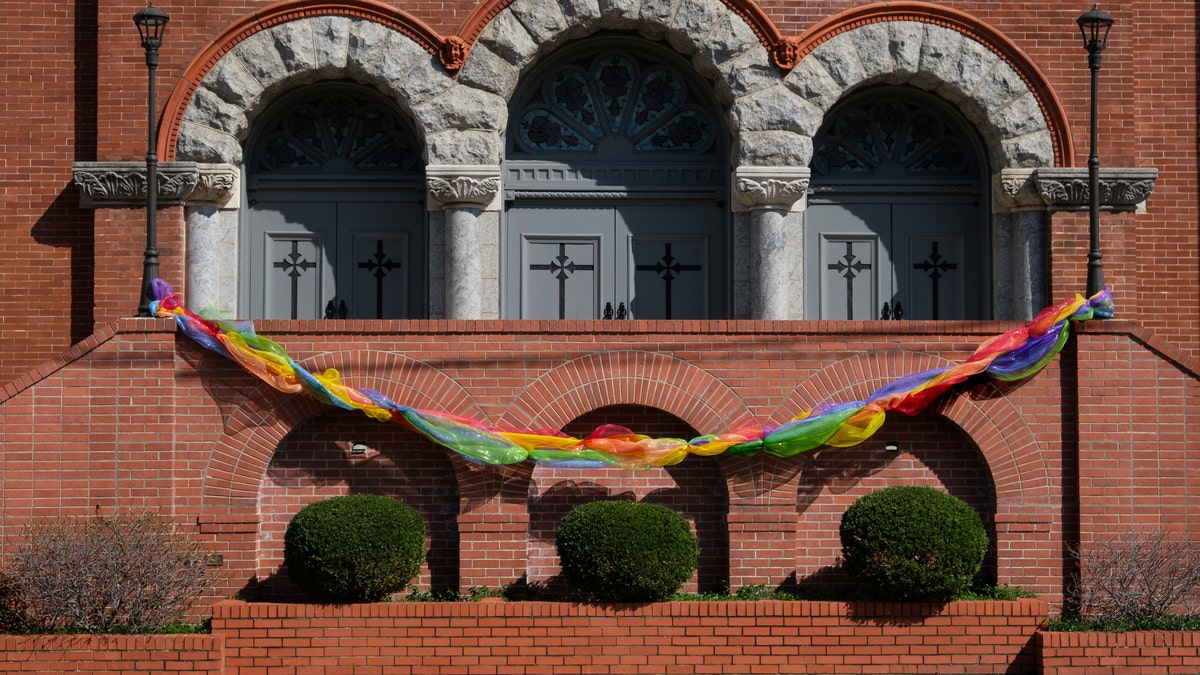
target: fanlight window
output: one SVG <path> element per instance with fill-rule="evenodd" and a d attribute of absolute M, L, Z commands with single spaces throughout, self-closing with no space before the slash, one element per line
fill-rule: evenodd
<path fill-rule="evenodd" d="M 680 151 L 702 153 L 713 148 L 716 132 L 708 115 L 692 96 L 683 78 L 674 70 L 659 64 L 642 63 L 626 53 L 611 52 L 592 60 L 566 65 L 551 72 L 518 114 L 515 137 L 519 149 L 529 153 L 557 152 L 594 153 L 605 138 L 624 137 L 636 152 Z"/>
<path fill-rule="evenodd" d="M 388 172 L 408 171 L 415 167 L 419 158 L 415 142 L 395 112 L 382 102 L 366 97 L 339 92 L 320 96 L 289 106 L 287 111 L 263 137 L 256 156 L 256 169 L 261 172 L 333 173 L 361 171 Z"/>
<path fill-rule="evenodd" d="M 949 176 L 959 176 L 972 174 L 971 152 L 965 149 L 961 136 L 943 121 L 943 116 L 927 107 L 887 98 L 868 107 L 852 107 L 839 113 L 816 139 L 812 167 L 816 175 L 849 177 L 912 174 L 935 174 Z"/>

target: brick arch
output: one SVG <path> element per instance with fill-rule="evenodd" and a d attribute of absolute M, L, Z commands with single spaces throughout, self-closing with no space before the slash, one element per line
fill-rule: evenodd
<path fill-rule="evenodd" d="M 166 105 L 157 151 L 162 158 L 238 165 L 242 157 L 242 145 L 256 117 L 276 95 L 293 87 L 323 79 L 348 78 L 377 87 L 411 117 L 422 140 L 458 125 L 488 130 L 488 118 L 502 122 L 503 101 L 471 87 L 459 87 L 453 76 L 461 65 L 465 52 L 458 36 L 443 37 L 409 14 L 370 0 L 338 0 L 328 3 L 288 0 L 257 11 L 230 26 L 194 58 L 175 87 Z M 450 89 L 457 90 L 452 105 L 440 104 L 433 100 Z"/>
<path fill-rule="evenodd" d="M 252 508 L 257 502 L 259 487 L 276 447 L 295 428 L 329 410 L 327 406 L 306 395 L 284 395 L 262 383 L 228 418 L 221 435 L 216 441 L 203 477 L 202 502 L 206 509 L 225 507 Z M 449 376 L 436 368 L 396 352 L 365 351 L 333 351 L 316 354 L 306 359 L 303 365 L 313 373 L 337 366 L 345 383 L 358 388 L 371 388 L 386 394 L 398 403 L 417 408 L 446 410 L 483 420 L 484 412 L 466 390 Z"/>
<path fill-rule="evenodd" d="M 688 362 L 662 354 L 638 351 L 621 351 L 586 355 L 563 364 L 545 373 L 527 387 L 509 406 L 500 423 L 515 426 L 560 429 L 579 416 L 600 407 L 619 404 L 639 404 L 659 409 L 672 414 L 703 434 L 727 431 L 751 420 L 753 416 L 742 400 L 724 383 L 706 371 Z"/>
<path fill-rule="evenodd" d="M 959 107 L 987 142 L 993 172 L 1007 167 L 1068 166 L 1075 161 L 1066 113 L 1048 81 L 1029 57 L 999 31 L 970 15 L 939 5 L 920 2 L 885 2 L 847 10 L 811 27 L 798 40 L 799 63 L 786 80 L 788 86 L 806 93 L 806 98 L 826 113 L 849 92 L 874 83 L 909 84 L 936 92 Z"/>
<path fill-rule="evenodd" d="M 990 472 L 999 505 L 1051 503 L 1049 470 L 1035 436 L 1019 409 L 988 380 L 963 389 L 953 390 L 942 396 L 921 414 L 938 414 L 957 426 L 977 444 Z M 799 385 L 775 411 L 771 418 L 780 422 L 822 403 L 864 400 L 872 393 L 893 380 L 913 373 L 956 364 L 941 357 L 922 352 L 890 351 L 858 355 L 830 364 Z"/>
<path fill-rule="evenodd" d="M 774 64 L 784 72 L 794 67 L 799 57 L 797 41 L 781 34 L 775 25 L 756 3 L 751 0 L 722 0 L 723 4 L 742 20 L 769 53 Z M 487 0 L 476 6 L 475 10 L 467 17 L 459 33 L 467 45 L 473 44 L 491 21 L 516 0 Z M 615 7 L 605 7 L 609 3 L 601 2 L 598 6 L 600 16 L 622 13 Z M 628 5 L 626 9 L 630 16 L 637 15 Z"/>
<path fill-rule="evenodd" d="M 737 165 L 807 165 L 811 154 L 811 136 L 816 132 L 821 114 L 801 95 L 784 86 L 781 76 L 794 61 L 795 41 L 782 36 L 750 0 L 695 0 L 681 5 L 674 0 L 600 0 L 595 3 L 560 4 L 543 0 L 499 0 L 481 5 L 461 31 L 472 43 L 458 80 L 493 92 L 510 101 L 522 77 L 536 61 L 566 42 L 604 31 L 635 32 L 649 40 L 663 40 L 679 54 L 688 56 L 695 71 L 712 84 L 717 101 L 726 108 L 725 120 L 733 142 Z"/>

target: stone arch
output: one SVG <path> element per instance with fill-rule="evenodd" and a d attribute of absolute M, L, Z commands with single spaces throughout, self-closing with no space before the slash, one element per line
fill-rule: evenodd
<path fill-rule="evenodd" d="M 259 482 L 266 471 L 276 447 L 290 431 L 330 409 L 310 396 L 288 396 L 261 384 L 250 392 L 244 402 L 229 414 L 222 434 L 216 440 L 204 474 L 201 495 L 203 508 L 219 511 L 222 507 L 253 508 L 257 501 Z M 485 419 L 483 410 L 465 389 L 447 374 L 429 365 L 396 352 L 331 351 L 315 354 L 305 360 L 305 367 L 312 372 L 320 372 L 337 366 L 345 380 L 357 387 L 367 387 L 383 392 L 401 404 L 424 409 L 443 409 L 477 419 Z"/>
<path fill-rule="evenodd" d="M 724 4 L 721 0 L 695 0 L 682 12 L 676 0 L 639 0 L 635 2 L 601 0 L 597 3 L 549 0 L 515 0 L 487 5 L 487 14 L 493 14 L 484 26 L 479 16 L 471 30 L 478 33 L 457 80 L 461 83 L 490 92 L 505 100 L 511 99 L 522 73 L 540 57 L 565 42 L 602 31 L 634 32 L 649 40 L 663 40 L 680 53 L 689 56 L 696 71 L 713 83 L 718 102 L 726 108 L 728 126 L 735 141 L 731 159 L 738 165 L 806 165 L 811 154 L 811 139 L 820 121 L 820 110 L 784 86 L 773 56 L 765 45 L 791 45 L 783 38 L 760 38 L 767 22 L 757 21 L 737 3 Z"/>
<path fill-rule="evenodd" d="M 1052 505 L 1050 470 L 1035 435 L 1017 407 L 989 381 L 945 394 L 921 414 L 939 414 L 962 429 L 979 447 L 991 475 L 999 509 L 1039 504 Z M 889 351 L 857 355 L 826 366 L 796 388 L 773 413 L 772 420 L 786 420 L 821 403 L 864 400 L 881 387 L 900 377 L 932 369 L 956 365 L 949 360 L 927 353 L 903 351 Z"/>
<path fill-rule="evenodd" d="M 701 433 L 720 433 L 752 420 L 752 414 L 741 400 L 728 386 L 703 369 L 679 359 L 658 353 L 635 351 L 621 351 L 587 355 L 562 364 L 545 373 L 527 387 L 508 407 L 500 424 L 518 427 L 561 428 L 583 414 L 600 407 L 625 403 L 649 406 L 674 415 Z"/>
<path fill-rule="evenodd" d="M 977 20 L 949 8 L 922 3 L 903 2 L 871 5 L 844 12 L 812 27 L 799 41 L 800 63 L 785 79 L 785 84 L 817 108 L 822 117 L 845 95 L 861 87 L 881 83 L 910 85 L 937 93 L 958 108 L 982 135 L 987 145 L 993 172 L 1006 168 L 1066 165 L 1074 160 L 1065 112 L 1053 91 L 1030 59 L 1003 35 Z"/>
<path fill-rule="evenodd" d="M 505 114 L 504 100 L 491 93 L 456 81 L 450 68 L 461 64 L 462 40 L 456 37 L 442 38 L 408 15 L 365 0 L 350 0 L 318 6 L 296 0 L 275 6 L 231 26 L 191 63 L 167 104 L 159 152 L 164 158 L 236 165 L 242 160 L 242 146 L 255 118 L 277 94 L 296 86 L 323 79 L 348 78 L 377 87 L 414 120 L 417 132 L 425 144 L 425 160 L 435 163 L 497 163 L 500 150 L 498 140 Z"/>

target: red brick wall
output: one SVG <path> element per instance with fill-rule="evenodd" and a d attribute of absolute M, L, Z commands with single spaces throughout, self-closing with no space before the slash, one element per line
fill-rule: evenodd
<path fill-rule="evenodd" d="M 9 123 L 0 130 L 0 150 L 6 159 L 0 173 L 4 208 L 0 212 L 0 312 L 6 327 L 0 334 L 0 382 L 9 382 L 118 317 L 132 315 L 137 306 L 144 241 L 144 211 L 129 209 L 93 213 L 80 209 L 69 166 L 76 160 L 143 160 L 146 152 L 146 76 L 143 54 L 130 19 L 144 3 L 86 0 L 52 9 L 14 4 L 3 9 L 9 30 L 6 57 L 0 64 Z M 1101 159 L 1104 166 L 1157 167 L 1161 175 L 1145 215 L 1103 215 L 1107 277 L 1123 300 L 1123 317 L 1136 319 L 1189 354 L 1200 354 L 1200 316 L 1176 308 L 1200 306 L 1200 242 L 1194 224 L 1200 216 L 1196 196 L 1198 188 L 1195 2 L 1134 3 L 1129 1 L 1104 6 L 1116 19 L 1101 75 Z M 1068 114 L 1076 155 L 1067 163 L 1084 167 L 1088 151 L 1089 73 L 1074 19 L 1087 7 L 1074 3 L 972 1 L 942 3 L 990 24 L 1022 50 L 1044 74 Z M 270 2 L 180 0 L 164 6 L 171 15 L 159 67 L 159 110 L 188 66 L 217 34 Z M 1056 213 L 1051 231 L 1051 297 L 1083 288 L 1086 216 Z M 863 3 L 850 0 L 799 3 L 768 0 L 760 6 L 784 35 L 799 36 L 815 23 Z M 445 36 L 457 32 L 475 8 L 474 2 L 392 2 Z M 179 208 L 161 213 L 160 244 L 164 276 L 181 285 L 183 222 Z"/>
<path fill-rule="evenodd" d="M 1081 632 L 1039 632 L 1037 638 L 1039 672 L 1044 675 L 1189 675 L 1200 671 L 1200 633 L 1193 631 L 1166 632 L 1162 631 L 1136 631 L 1123 633 Z"/>
<path fill-rule="evenodd" d="M 213 632 L 225 638 L 228 672 L 307 673 L 364 672 L 441 672 L 561 674 L 658 672 L 862 674 L 871 672 L 948 674 L 963 673 L 1028 672 L 1033 666 L 1032 641 L 1047 608 L 1043 602 L 919 604 L 792 602 L 661 603 L 642 606 L 609 606 L 532 602 L 506 603 L 400 603 L 332 607 L 326 606 L 222 603 L 215 608 Z"/>
<path fill-rule="evenodd" d="M 14 636 L 0 636 L 0 673 L 57 673 L 100 672 L 113 674 L 136 673 L 222 674 L 230 672 L 225 665 L 224 638 L 214 635 L 55 635 Z"/>
<path fill-rule="evenodd" d="M 565 470 L 531 466 L 485 467 L 465 461 L 401 429 L 267 389 L 230 362 L 176 334 L 172 322 L 129 319 L 0 392 L 1 543 L 11 547 L 23 523 L 34 517 L 149 507 L 196 530 L 212 551 L 225 557 L 211 596 L 219 598 L 262 583 L 287 589 L 278 576 L 282 532 L 294 511 L 323 496 L 368 489 L 412 501 L 430 523 L 431 557 L 418 586 L 492 586 L 543 580 L 555 574 L 552 528 L 568 505 L 603 494 L 658 501 L 684 512 L 700 534 L 705 557 L 692 587 L 837 583 L 839 513 L 858 496 L 892 483 L 934 485 L 962 497 L 980 511 L 996 542 L 988 576 L 1035 590 L 1053 603 L 1064 585 L 1063 545 L 1090 541 L 1128 527 L 1162 525 L 1200 535 L 1195 499 L 1200 463 L 1185 450 L 1195 442 L 1199 391 L 1194 361 L 1130 322 L 1091 324 L 1048 369 L 1028 381 L 1000 386 L 982 381 L 954 393 L 917 418 L 893 415 L 873 439 L 854 449 L 826 449 L 798 458 L 690 458 L 679 466 L 642 472 Z M 314 322 L 263 322 L 260 326 L 312 371 L 338 367 L 349 385 L 377 389 L 410 406 L 461 413 L 498 425 L 582 429 L 603 421 L 625 421 L 655 433 L 718 432 L 754 419 L 779 422 L 822 401 L 860 399 L 892 378 L 965 358 L 979 342 L 1008 326 L 991 323 L 816 323 L 506 322 L 504 332 L 490 322 L 347 322 L 336 332 Z M 365 458 L 348 457 L 345 447 L 357 440 L 371 448 Z M 882 449 L 891 439 L 900 443 L 899 454 Z"/>

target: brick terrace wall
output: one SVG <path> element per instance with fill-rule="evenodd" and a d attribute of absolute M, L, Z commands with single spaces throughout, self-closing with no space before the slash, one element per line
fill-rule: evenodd
<path fill-rule="evenodd" d="M 0 673 L 59 673 L 100 672 L 112 674 L 123 673 L 177 673 L 222 675 L 227 672 L 224 659 L 224 638 L 216 635 L 60 635 L 8 636 L 0 635 Z"/>
<path fill-rule="evenodd" d="M 561 675 L 593 673 L 818 673 L 825 675 L 880 672 L 948 675 L 958 673 L 1032 672 L 1036 656 L 1032 650 L 1035 633 L 1047 610 L 1044 601 L 1029 600 L 1004 603 L 958 602 L 942 606 L 920 604 L 797 602 L 678 602 L 633 606 L 600 606 L 537 602 L 497 603 L 394 603 L 342 606 L 283 605 L 226 601 L 216 606 L 212 630 L 225 638 L 228 672 L 319 675 L 327 673 L 514 673 Z"/>
<path fill-rule="evenodd" d="M 289 515 L 316 498 L 358 490 L 387 493 L 415 503 L 430 523 L 431 555 L 420 586 L 492 586 L 549 579 L 556 569 L 550 537 L 556 519 L 570 503 L 603 495 L 662 501 L 687 514 L 697 528 L 707 557 L 693 587 L 837 583 L 837 519 L 853 498 L 889 484 L 927 484 L 958 494 L 982 512 L 994 534 L 995 580 L 1028 587 L 1055 603 L 1064 580 L 1063 546 L 1136 526 L 1167 526 L 1199 535 L 1192 486 L 1200 482 L 1200 459 L 1185 450 L 1195 441 L 1200 395 L 1194 362 L 1134 324 L 1114 321 L 1087 328 L 1063 355 L 1034 379 L 1002 386 L 980 381 L 952 394 L 916 419 L 895 414 L 871 440 L 853 449 L 824 449 L 796 458 L 689 458 L 682 465 L 638 473 L 571 471 L 524 464 L 490 468 L 462 460 L 399 427 L 274 391 L 177 333 L 169 320 L 123 320 L 4 389 L 0 398 L 1 546 L 10 547 L 30 518 L 148 507 L 199 533 L 209 550 L 223 556 L 213 599 L 273 581 L 280 585 L 281 536 Z M 779 422 L 824 401 L 859 400 L 895 377 L 962 360 L 983 340 L 1013 326 L 1001 323 L 845 322 L 275 322 L 259 324 L 313 372 L 336 366 L 352 386 L 375 388 L 410 406 L 464 414 L 495 425 L 555 429 L 613 421 L 670 433 L 719 432 L 755 419 Z M 365 456 L 349 454 L 354 441 L 368 445 Z M 900 444 L 899 454 L 883 450 L 885 440 Z"/>
<path fill-rule="evenodd" d="M 1126 633 L 1070 632 L 1040 632 L 1037 637 L 1039 672 L 1043 675 L 1193 675 L 1200 671 L 1200 632 L 1135 631 Z"/>

